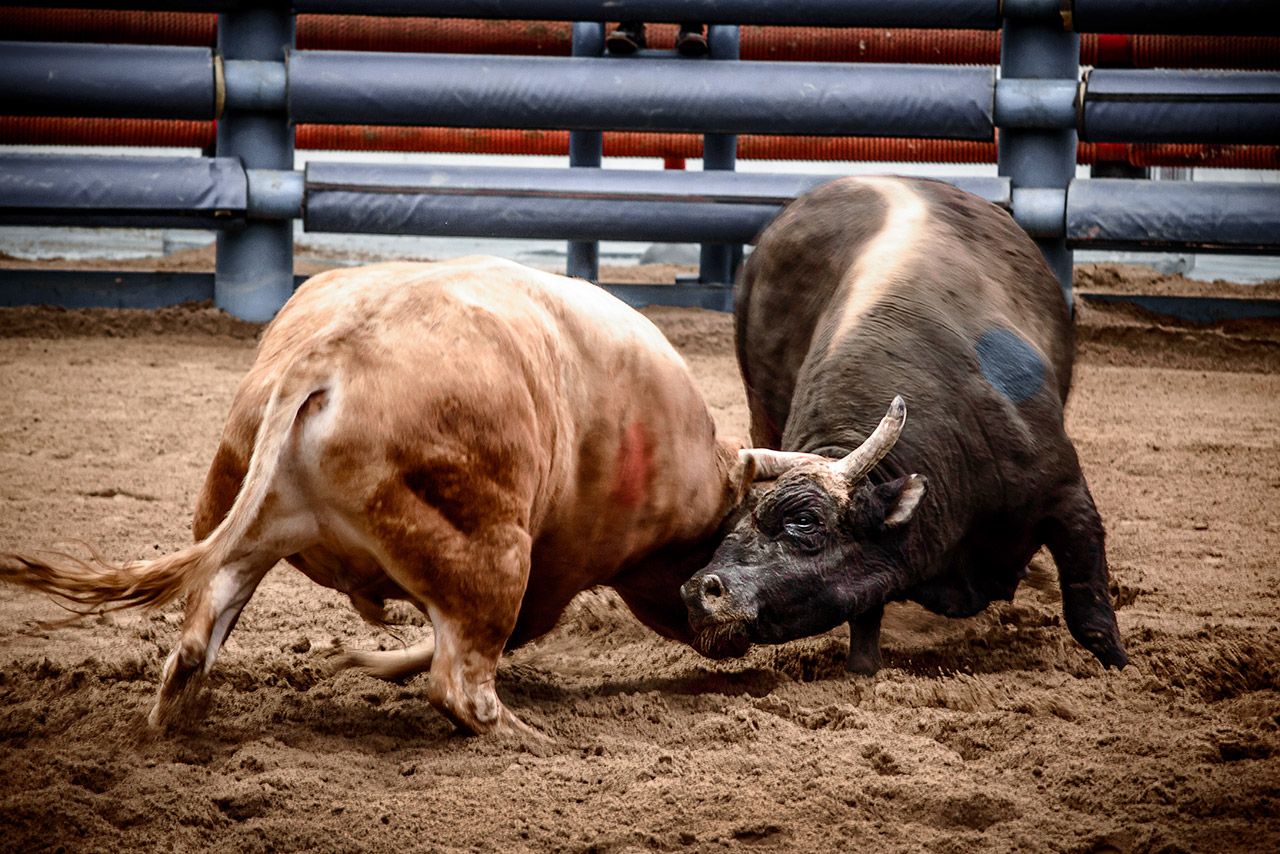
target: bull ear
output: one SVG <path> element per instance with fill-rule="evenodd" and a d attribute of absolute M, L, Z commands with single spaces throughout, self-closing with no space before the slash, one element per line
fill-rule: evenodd
<path fill-rule="evenodd" d="M 912 518 L 926 492 L 927 478 L 920 474 L 912 474 L 904 478 L 897 479 L 881 486 L 887 505 L 891 507 L 884 520 L 884 527 L 889 528 L 900 526 Z"/>
<path fill-rule="evenodd" d="M 740 451 L 731 477 L 739 484 L 738 491 L 744 495 L 758 476 L 758 462 L 755 457 L 744 451 Z"/>
<path fill-rule="evenodd" d="M 749 490 L 756 476 L 756 461 L 742 449 L 742 444 L 736 440 L 719 439 L 717 451 L 719 458 L 720 471 L 724 472 L 726 493 L 735 507 L 741 504 Z"/>

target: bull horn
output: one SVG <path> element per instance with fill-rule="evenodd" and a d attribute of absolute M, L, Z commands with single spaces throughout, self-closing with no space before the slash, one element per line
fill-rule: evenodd
<path fill-rule="evenodd" d="M 779 477 L 794 467 L 806 462 L 816 462 L 829 463 L 830 459 L 815 454 L 800 452 L 789 452 L 759 448 L 743 449 L 739 451 L 739 460 L 744 463 L 749 459 L 754 459 L 756 467 L 755 480 L 771 480 Z"/>
<path fill-rule="evenodd" d="M 897 440 L 905 423 L 906 414 L 905 403 L 901 396 L 895 396 L 886 414 L 871 435 L 857 448 L 841 459 L 830 464 L 833 471 L 842 476 L 850 483 L 855 483 L 865 477 L 891 449 Z"/>

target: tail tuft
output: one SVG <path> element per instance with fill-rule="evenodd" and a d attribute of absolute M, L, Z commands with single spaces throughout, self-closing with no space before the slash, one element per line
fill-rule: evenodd
<path fill-rule="evenodd" d="M 85 615 L 137 607 L 153 611 L 185 595 L 192 579 L 202 575 L 191 572 L 208 551 L 199 544 L 157 560 L 111 563 L 95 552 L 89 560 L 61 552 L 17 553 L 0 553 L 0 581 L 42 592 L 59 600 L 59 604 L 76 614 Z"/>
<path fill-rule="evenodd" d="M 314 379 L 304 376 L 292 383 L 279 382 L 274 388 L 258 428 L 248 472 L 230 509 L 215 530 L 195 545 L 157 559 L 116 564 L 106 560 L 90 546 L 86 546 L 93 557 L 84 559 L 60 552 L 0 553 L 0 581 L 44 592 L 78 615 L 84 615 L 130 608 L 157 609 L 212 581 L 220 568 L 235 555 L 247 555 L 255 545 L 249 534 L 268 496 L 287 441 L 300 410 L 312 396 L 325 390 L 326 377 Z"/>

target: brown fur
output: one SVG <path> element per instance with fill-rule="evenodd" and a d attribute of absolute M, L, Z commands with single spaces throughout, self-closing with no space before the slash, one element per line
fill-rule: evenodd
<path fill-rule="evenodd" d="M 0 555 L 0 579 L 59 595 L 81 609 L 161 605 L 187 594 L 183 636 L 168 661 L 152 721 L 160 724 L 188 708 L 191 684 L 211 667 L 219 647 L 261 578 L 279 559 L 287 559 L 318 583 L 347 593 L 360 613 L 378 620 L 387 598 L 408 598 L 431 618 L 435 636 L 405 653 L 357 653 L 344 663 L 399 678 L 430 667 L 430 701 L 466 731 L 525 730 L 492 691 L 501 650 L 547 632 L 576 592 L 612 582 L 641 619 L 663 635 L 690 640 L 678 585 L 710 556 L 718 526 L 743 495 L 754 466 L 738 460 L 736 445 L 722 444 L 683 361 L 648 321 L 593 286 L 494 259 L 472 258 L 437 264 L 388 264 L 327 272 L 304 283 L 266 331 L 253 367 L 241 383 L 194 514 L 195 546 L 158 560 L 120 565 L 39 555 Z"/>

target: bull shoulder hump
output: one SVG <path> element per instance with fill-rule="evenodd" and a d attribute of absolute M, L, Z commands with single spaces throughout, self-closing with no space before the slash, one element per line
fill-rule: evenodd
<path fill-rule="evenodd" d="M 838 314 L 836 337 L 841 338 L 856 326 L 860 318 L 887 295 L 895 282 L 903 279 L 918 251 L 920 233 L 929 219 L 928 204 L 910 186 L 898 180 L 884 178 L 864 177 L 853 179 L 877 191 L 886 203 L 886 214 L 880 230 L 868 241 L 846 278 L 845 301 Z"/>

